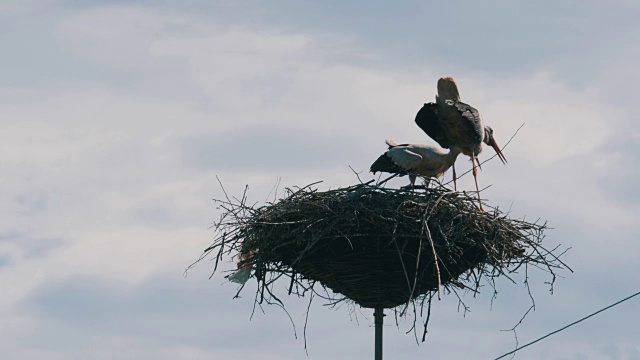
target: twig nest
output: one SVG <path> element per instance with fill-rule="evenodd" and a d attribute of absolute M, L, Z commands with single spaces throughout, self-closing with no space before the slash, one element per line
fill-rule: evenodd
<path fill-rule="evenodd" d="M 507 273 L 524 264 L 541 264 L 549 269 L 560 266 L 559 260 L 540 246 L 545 225 L 510 219 L 499 211 L 485 212 L 478 210 L 474 197 L 441 187 L 417 191 L 362 185 L 322 192 L 307 187 L 293 191 L 277 202 L 256 208 L 245 205 L 244 200 L 237 203 L 222 202 L 226 211 L 219 225 L 221 234 L 205 253 L 218 249 L 218 256 L 238 249 L 241 259 L 240 266 L 250 264 L 261 287 L 259 291 L 270 293 L 274 279 L 284 276 L 289 277 L 289 292 L 304 293 L 316 282 L 366 308 L 392 308 L 418 298 L 443 286 L 477 289 L 481 277 L 490 279 Z"/>

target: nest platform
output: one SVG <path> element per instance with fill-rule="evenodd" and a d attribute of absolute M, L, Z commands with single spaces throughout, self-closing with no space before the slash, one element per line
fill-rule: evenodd
<path fill-rule="evenodd" d="M 511 219 L 497 209 L 486 212 L 478 210 L 475 194 L 467 194 L 440 187 L 418 190 L 396 189 L 360 184 L 355 186 L 320 192 L 310 186 L 287 191 L 282 199 L 257 207 L 246 205 L 246 195 L 240 199 L 219 201 L 224 214 L 217 224 L 218 236 L 203 255 L 216 254 L 216 265 L 226 255 L 239 255 L 239 266 L 252 266 L 252 277 L 257 278 L 259 297 L 270 296 L 278 299 L 273 291 L 275 281 L 285 277 L 289 294 L 303 295 L 318 283 L 332 290 L 333 294 L 326 293 L 331 301 L 350 300 L 365 308 L 393 308 L 433 293 L 442 287 L 478 290 L 481 279 L 492 280 L 530 264 L 550 271 L 565 266 L 556 255 L 541 246 L 546 225 Z"/>

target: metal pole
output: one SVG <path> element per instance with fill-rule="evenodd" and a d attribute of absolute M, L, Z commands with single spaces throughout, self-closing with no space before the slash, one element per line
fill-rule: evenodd
<path fill-rule="evenodd" d="M 384 312 L 382 307 L 376 307 L 374 313 L 375 335 L 375 360 L 382 360 L 382 350 L 383 328 L 383 322 Z"/>

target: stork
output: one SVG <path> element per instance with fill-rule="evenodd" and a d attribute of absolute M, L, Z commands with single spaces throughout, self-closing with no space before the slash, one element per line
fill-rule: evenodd
<path fill-rule="evenodd" d="M 464 155 L 470 156 L 472 163 L 474 179 L 479 200 L 480 196 L 477 180 L 476 162 L 480 168 L 478 156 L 482 149 L 482 142 L 493 147 L 501 161 L 506 164 L 506 159 L 502 153 L 493 136 L 493 129 L 485 125 L 477 109 L 460 101 L 460 95 L 455 81 L 450 77 L 443 77 L 438 80 L 437 87 L 436 103 L 427 103 L 418 113 L 415 120 L 416 124 L 429 136 L 444 148 L 459 147 Z M 456 178 L 455 167 L 453 167 L 454 186 L 456 186 Z M 480 201 L 480 210 L 483 205 Z"/>
<path fill-rule="evenodd" d="M 389 148 L 386 152 L 377 159 L 370 167 L 370 172 L 374 173 L 379 172 L 385 172 L 399 174 L 400 176 L 409 175 L 411 185 L 413 188 L 417 176 L 423 176 L 427 178 L 427 186 L 431 177 L 441 177 L 453 164 L 460 153 L 462 149 L 455 147 L 451 148 L 448 153 L 437 147 L 424 144 L 405 144 L 399 145 L 391 140 L 384 140 Z"/>

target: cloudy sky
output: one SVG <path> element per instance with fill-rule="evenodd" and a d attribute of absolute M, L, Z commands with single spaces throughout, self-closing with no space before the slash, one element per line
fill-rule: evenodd
<path fill-rule="evenodd" d="M 6 359 L 307 359 L 302 338 L 307 300 L 284 299 L 296 329 L 281 308 L 268 307 L 252 316 L 252 287 L 234 301 L 236 286 L 225 281 L 223 272 L 208 278 L 213 264 L 203 261 L 184 278 L 183 271 L 216 236 L 209 227 L 219 214 L 211 200 L 222 196 L 216 175 L 231 194 L 239 195 L 247 183 L 250 199 L 262 202 L 279 178 L 283 186 L 305 185 L 322 179 L 321 190 L 354 184 L 357 180 L 349 166 L 366 174 L 369 165 L 385 148 L 386 137 L 403 142 L 431 142 L 412 122 L 419 107 L 434 97 L 436 79 L 447 74 L 456 77 L 464 99 L 480 108 L 500 144 L 505 143 L 522 123 L 527 123 L 506 150 L 507 167 L 494 160 L 483 167 L 479 180 L 489 203 L 512 210 L 512 216 L 548 219 L 547 245 L 573 247 L 565 259 L 576 273 L 562 273 L 551 296 L 542 273 L 531 279 L 537 308 L 518 329 L 521 345 L 639 290 L 636 274 L 640 249 L 636 223 L 640 213 L 640 132 L 637 127 L 640 44 L 640 5 L 635 1 L 440 2 L 408 1 L 253 1 L 8 1 L 0 1 L 0 273 L 0 351 Z M 463 316 L 453 295 L 435 303 L 427 342 L 418 346 L 405 323 L 385 325 L 385 354 L 396 359 L 493 359 L 516 346 L 512 333 L 499 331 L 513 327 L 530 305 L 525 287 L 503 282 L 492 307 L 489 289 L 477 298 L 463 298 L 472 311 Z M 637 325 L 640 301 L 634 299 L 518 353 L 517 359 L 640 359 Z M 311 308 L 307 330 L 308 359 L 372 359 L 373 337 L 371 310 L 329 309 L 316 302 Z M 458 186 L 472 189 L 468 176 Z M 458 168 L 470 166 L 462 157 Z"/>

